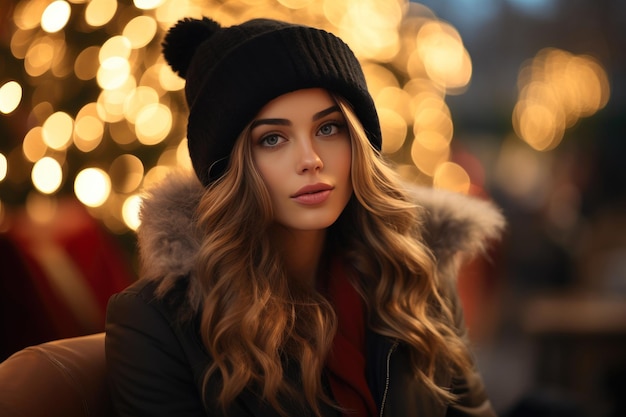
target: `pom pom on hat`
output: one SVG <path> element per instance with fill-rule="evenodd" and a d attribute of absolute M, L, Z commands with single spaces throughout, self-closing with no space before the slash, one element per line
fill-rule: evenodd
<path fill-rule="evenodd" d="M 200 44 L 211 37 L 214 34 L 222 28 L 218 23 L 206 17 L 201 20 L 190 18 L 186 18 L 180 21 L 168 31 L 162 44 L 163 52 L 164 57 L 172 69 L 179 74 L 182 78 L 186 78 L 189 67 L 193 57 Z"/>

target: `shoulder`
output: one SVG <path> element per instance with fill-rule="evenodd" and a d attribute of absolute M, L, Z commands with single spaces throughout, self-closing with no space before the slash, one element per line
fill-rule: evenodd
<path fill-rule="evenodd" d="M 200 342 L 197 326 L 193 320 L 185 322 L 179 321 L 177 312 L 178 307 L 170 292 L 166 297 L 156 297 L 156 282 L 141 279 L 122 292 L 111 297 L 107 310 L 105 349 L 108 376 L 112 399 L 118 412 L 124 415 L 147 415 L 154 416 L 179 415 L 206 415 L 198 391 L 204 370 L 210 361 Z"/>
<path fill-rule="evenodd" d="M 423 211 L 422 215 L 424 238 L 438 259 L 451 257 L 459 253 L 472 255 L 485 249 L 490 242 L 499 238 L 504 229 L 506 222 L 499 208 L 491 201 L 484 198 L 457 193 L 444 190 L 417 186 L 408 186 L 407 190 L 409 195 L 413 200 Z"/>
<path fill-rule="evenodd" d="M 506 225 L 506 221 L 500 209 L 491 201 L 485 198 L 476 197 L 433 188 L 408 185 L 406 189 L 408 195 L 420 210 L 421 232 L 420 238 L 431 252 L 436 260 L 439 273 L 454 281 L 461 263 L 477 255 L 485 253 L 493 243 L 501 237 Z"/>
<path fill-rule="evenodd" d="M 107 325 L 113 324 L 118 320 L 125 322 L 133 320 L 160 325 L 174 326 L 187 320 L 192 320 L 192 314 L 185 301 L 188 284 L 188 279 L 182 277 L 165 295 L 159 292 L 159 282 L 154 280 L 140 279 L 121 292 L 114 295 L 110 298 L 107 308 Z"/>
<path fill-rule="evenodd" d="M 200 339 L 197 317 L 191 315 L 185 316 L 181 313 L 185 307 L 185 289 L 182 281 L 163 297 L 156 296 L 158 283 L 147 280 L 139 280 L 123 291 L 111 297 L 107 307 L 105 330 L 105 348 L 110 369 L 121 364 L 137 367 L 146 361 L 144 369 L 152 367 L 154 363 L 170 364 L 162 367 L 172 371 L 178 367 L 197 370 L 205 367 L 209 360 Z M 153 358 L 146 363 L 148 357 Z M 175 372 L 186 372 L 182 370 Z"/>
<path fill-rule="evenodd" d="M 140 213 L 141 223 L 137 234 L 142 280 L 158 282 L 157 286 L 148 285 L 144 288 L 151 288 L 154 294 L 162 295 L 181 286 L 181 280 L 187 290 L 188 304 L 197 311 L 200 301 L 200 290 L 195 279 L 195 262 L 201 243 L 201 233 L 198 228 L 196 213 L 204 189 L 193 174 L 185 172 L 174 172 L 143 195 Z"/>

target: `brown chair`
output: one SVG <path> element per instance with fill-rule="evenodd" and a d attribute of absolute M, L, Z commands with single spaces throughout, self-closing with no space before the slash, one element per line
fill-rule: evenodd
<path fill-rule="evenodd" d="M 107 387 L 105 369 L 104 332 L 91 335 L 57 340 L 26 348 L 15 353 L 0 364 L 0 417 L 109 417 L 114 416 Z"/>

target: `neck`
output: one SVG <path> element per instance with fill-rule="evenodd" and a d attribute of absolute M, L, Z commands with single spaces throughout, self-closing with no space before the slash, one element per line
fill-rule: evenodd
<path fill-rule="evenodd" d="M 279 226 L 273 230 L 272 237 L 274 241 L 283 254 L 287 275 L 291 279 L 297 280 L 304 284 L 314 286 L 324 246 L 326 234 L 326 230 L 303 231 L 287 229 Z"/>

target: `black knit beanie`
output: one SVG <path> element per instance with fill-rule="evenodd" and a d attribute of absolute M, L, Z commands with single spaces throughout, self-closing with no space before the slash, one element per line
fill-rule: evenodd
<path fill-rule="evenodd" d="M 190 155 L 195 172 L 205 186 L 221 176 L 227 167 L 231 152 L 237 137 L 266 103 L 283 94 L 301 89 L 321 87 L 338 94 L 350 103 L 362 124 L 373 147 L 381 150 L 381 135 L 378 117 L 359 62 L 346 44 L 336 36 L 323 30 L 269 19 L 254 19 L 238 25 L 223 28 L 216 22 L 206 17 L 201 20 L 188 18 L 180 21 L 169 30 L 163 42 L 163 55 L 173 70 L 186 80 L 185 93 L 189 111 L 187 134 Z"/>

